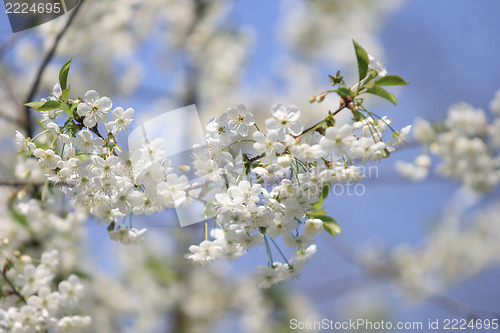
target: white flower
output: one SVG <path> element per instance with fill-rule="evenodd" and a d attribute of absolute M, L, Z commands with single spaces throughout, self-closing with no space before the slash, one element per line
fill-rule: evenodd
<path fill-rule="evenodd" d="M 141 148 L 133 150 L 130 155 L 130 158 L 135 169 L 136 165 L 140 169 L 142 165 L 148 162 L 152 161 L 163 162 L 166 158 L 166 152 L 164 148 L 166 144 L 164 140 L 160 138 L 156 138 L 152 142 L 150 137 L 146 137 Z"/>
<path fill-rule="evenodd" d="M 77 275 L 71 274 L 68 279 L 60 282 L 58 286 L 61 298 L 61 305 L 65 306 L 74 307 L 76 306 L 79 300 L 84 294 L 84 288 L 79 279 Z"/>
<path fill-rule="evenodd" d="M 311 145 L 307 144 L 303 143 L 305 144 L 300 144 L 292 146 L 291 149 L 292 155 L 293 155 L 307 162 L 314 162 L 322 157 L 326 157 L 327 153 L 320 144 Z"/>
<path fill-rule="evenodd" d="M 376 71 L 378 76 L 381 77 L 387 75 L 387 71 L 384 65 L 381 61 L 374 58 L 373 56 L 369 55 L 368 56 L 369 60 L 369 64 L 368 69 L 370 70 L 374 70 Z"/>
<path fill-rule="evenodd" d="M 36 309 L 29 305 L 25 305 L 20 308 L 18 312 L 14 312 L 12 315 L 12 319 L 14 323 L 12 331 L 15 332 L 35 332 L 35 326 L 37 323 L 37 316 Z M 16 330 L 17 327 L 20 330 Z"/>
<path fill-rule="evenodd" d="M 324 137 L 321 139 L 320 144 L 325 150 L 335 153 L 337 156 L 341 156 L 345 154 L 347 150 L 355 139 L 353 135 L 352 136 L 353 129 L 352 125 L 348 124 L 344 124 L 341 128 L 334 127 L 330 127 L 326 129 Z"/>
<path fill-rule="evenodd" d="M 113 120 L 106 124 L 106 128 L 110 131 L 115 135 L 125 130 L 130 126 L 133 121 L 134 120 L 130 118 L 134 115 L 134 111 L 131 107 L 124 111 L 123 107 L 116 107 L 112 112 Z"/>
<path fill-rule="evenodd" d="M 117 194 L 113 197 L 114 203 L 121 213 L 128 214 L 132 212 L 134 207 L 138 205 L 142 199 L 142 192 L 135 190 L 131 184 L 125 184 L 119 188 Z"/>
<path fill-rule="evenodd" d="M 21 293 L 24 295 L 30 294 L 37 291 L 41 288 L 47 285 L 53 279 L 53 275 L 46 267 L 41 265 L 35 268 L 35 266 L 31 264 L 27 264 L 24 268 L 22 272 L 15 277 L 15 283 L 21 287 Z"/>
<path fill-rule="evenodd" d="M 52 95 L 54 95 L 50 98 L 53 100 L 55 100 L 61 97 L 62 95 L 62 90 L 60 84 L 61 83 L 56 83 L 53 87 L 52 91 Z"/>
<path fill-rule="evenodd" d="M 51 250 L 53 251 L 43 253 L 41 257 L 41 263 L 50 270 L 54 272 L 59 263 L 59 254 L 57 250 Z"/>
<path fill-rule="evenodd" d="M 289 154 L 287 154 L 278 157 L 277 162 L 278 163 L 280 167 L 284 168 L 288 168 L 291 166 L 292 162 L 292 160 Z"/>
<path fill-rule="evenodd" d="M 39 158 L 38 159 L 38 163 L 43 167 L 50 169 L 54 169 L 57 167 L 57 163 L 61 160 L 60 156 L 55 154 L 55 152 L 51 149 L 44 150 L 40 148 L 36 148 L 34 152 L 35 157 Z"/>
<path fill-rule="evenodd" d="M 232 186 L 228 189 L 227 193 L 232 197 L 234 203 L 238 204 L 243 203 L 255 203 L 259 201 L 259 196 L 262 190 L 262 186 L 258 184 L 251 185 L 248 181 L 245 180 L 240 182 L 237 186 Z"/>
<path fill-rule="evenodd" d="M 191 253 L 186 255 L 186 258 L 194 262 L 199 263 L 204 263 L 215 260 L 221 256 L 223 252 L 223 248 L 219 239 L 213 242 L 206 240 L 201 242 L 199 246 L 192 245 L 188 248 Z"/>
<path fill-rule="evenodd" d="M 394 133 L 393 134 L 393 138 L 386 144 L 389 146 L 400 147 L 401 145 L 406 143 L 406 140 L 410 131 L 412 127 L 412 125 L 408 125 L 400 130 Z"/>
<path fill-rule="evenodd" d="M 104 143 L 104 140 L 98 137 L 94 138 L 93 133 L 88 130 L 82 130 L 77 133 L 76 138 L 72 138 L 72 142 L 81 150 L 86 153 L 92 153 L 101 151 Z"/>
<path fill-rule="evenodd" d="M 248 135 L 249 127 L 250 126 L 254 125 L 255 121 L 253 114 L 247 111 L 246 110 L 245 106 L 240 104 L 236 109 L 229 108 L 227 112 L 228 122 L 228 126 L 231 132 L 238 135 L 246 136 Z"/>
<path fill-rule="evenodd" d="M 282 104 L 278 103 L 272 106 L 272 112 L 273 118 L 266 119 L 266 128 L 269 130 L 278 130 L 281 140 L 285 134 L 290 134 L 295 136 L 301 134 L 303 127 L 301 123 L 297 120 L 300 116 L 300 111 L 295 105 L 286 106 Z"/>
<path fill-rule="evenodd" d="M 112 102 L 109 98 L 105 97 L 99 98 L 98 93 L 94 90 L 90 90 L 85 93 L 84 98 L 84 102 L 82 102 L 78 105 L 77 110 L 78 116 L 85 117 L 83 121 L 84 125 L 88 127 L 94 127 L 98 123 L 104 123 L 110 120 L 110 116 L 109 111 L 112 106 Z"/>
<path fill-rule="evenodd" d="M 323 221 L 319 219 L 307 219 L 305 223 L 304 230 L 304 232 L 311 236 L 313 236 L 317 234 L 320 234 L 323 230 Z"/>
<path fill-rule="evenodd" d="M 284 280 L 289 277 L 290 273 L 290 269 L 288 265 L 284 265 L 278 262 L 274 262 L 272 266 L 258 266 L 257 268 L 259 272 L 253 275 L 257 281 L 258 287 L 263 288 L 269 288 L 274 284 Z"/>
<path fill-rule="evenodd" d="M 16 131 L 16 144 L 20 152 L 32 152 L 36 149 L 36 145 L 32 142 L 26 139 L 23 134 L 18 131 Z"/>
<path fill-rule="evenodd" d="M 404 177 L 410 180 L 415 181 L 420 181 L 426 178 L 428 174 L 428 168 L 417 165 L 410 163 L 399 161 L 397 161 L 395 165 L 396 170 Z"/>
<path fill-rule="evenodd" d="M 231 197 L 226 193 L 218 193 L 216 194 L 215 195 L 215 204 L 218 208 L 219 212 L 226 212 L 234 208 L 235 206 L 232 201 Z"/>
<path fill-rule="evenodd" d="M 118 241 L 126 245 L 133 244 L 137 244 L 143 241 L 143 234 L 148 230 L 144 228 L 140 230 L 133 228 L 129 229 L 129 228 L 120 227 L 115 230 L 109 231 L 109 235 L 112 240 Z"/>
<path fill-rule="evenodd" d="M 159 162 L 155 161 L 146 163 L 144 167 L 137 176 L 136 179 L 137 184 L 141 184 L 149 188 L 156 188 L 157 184 L 162 180 L 165 174 L 165 169 Z"/>
<path fill-rule="evenodd" d="M 434 141 L 436 136 L 436 132 L 428 121 L 421 119 L 418 118 L 415 120 L 413 133 L 416 139 L 417 140 L 422 143 L 429 145 L 430 144 Z"/>
<path fill-rule="evenodd" d="M 276 154 L 281 154 L 285 151 L 285 146 L 280 142 L 278 141 L 279 137 L 278 131 L 269 131 L 266 137 L 261 131 L 257 131 L 252 135 L 256 141 L 253 146 L 260 153 L 265 153 L 267 157 L 272 159 L 276 159 Z"/>
<path fill-rule="evenodd" d="M 211 118 L 207 123 L 206 128 L 208 132 L 207 136 L 217 139 L 226 144 L 231 143 L 231 138 L 234 134 L 231 131 L 228 125 L 229 121 L 227 113 L 223 113 L 220 117 L 215 118 Z"/>
<path fill-rule="evenodd" d="M 185 190 L 188 184 L 188 178 L 184 175 L 180 176 L 180 177 L 173 173 L 166 176 L 166 181 L 158 184 L 157 189 L 159 194 L 163 195 L 165 200 L 165 205 L 169 207 L 177 207 L 184 203 L 186 199 L 186 194 Z"/>
<path fill-rule="evenodd" d="M 386 146 L 385 142 L 375 142 L 373 138 L 362 137 L 354 142 L 350 150 L 351 154 L 351 158 L 362 158 L 364 163 L 365 162 L 370 159 L 374 160 L 378 160 L 383 156 L 382 153 Z"/>
<path fill-rule="evenodd" d="M 314 240 L 315 239 L 306 234 L 300 234 L 297 236 L 293 236 L 290 234 L 283 236 L 283 239 L 285 243 L 288 247 L 295 247 L 303 249 L 304 248 L 308 247 Z"/>
<path fill-rule="evenodd" d="M 73 316 L 66 316 L 60 319 L 58 323 L 57 324 L 57 328 L 59 332 L 80 332 L 86 327 L 90 325 L 91 321 L 91 317 L 87 316 L 80 316 L 77 315 Z"/>
<path fill-rule="evenodd" d="M 444 122 L 444 123 L 450 130 L 459 134 L 470 136 L 478 135 L 482 135 L 486 130 L 488 123 L 487 117 L 483 111 L 479 109 L 475 109 L 470 105 L 464 102 L 453 105 L 450 109 Z"/>
<path fill-rule="evenodd" d="M 42 287 L 38 292 L 38 295 L 31 296 L 27 299 L 27 303 L 37 309 L 46 309 L 49 314 L 55 314 L 59 309 L 60 294 L 57 292 L 51 292 L 50 288 L 46 287 Z"/>

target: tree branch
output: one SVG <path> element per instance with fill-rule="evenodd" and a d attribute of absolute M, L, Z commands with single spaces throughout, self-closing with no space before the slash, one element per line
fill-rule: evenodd
<path fill-rule="evenodd" d="M 36 185 L 34 186 L 41 185 L 42 185 L 46 182 L 44 181 L 35 181 L 24 179 L 16 179 L 12 180 L 0 180 L 0 186 L 5 186 L 20 187 L 28 185 Z"/>
<path fill-rule="evenodd" d="M 19 298 L 23 303 L 27 304 L 26 299 L 20 294 L 12 283 L 8 278 L 6 275 L 6 271 L 2 269 L 1 272 L 1 274 L 3 278 L 10 287 L 11 289 L 11 293 Z"/>
<path fill-rule="evenodd" d="M 45 56 L 39 68 L 34 81 L 32 85 L 28 95 L 25 100 L 25 104 L 31 102 L 34 98 L 38 89 L 41 79 L 46 68 L 49 63 L 52 59 L 59 44 L 63 36 L 64 36 L 80 9 L 84 0 L 81 0 L 79 4 L 74 8 L 62 30 L 58 34 L 55 39 L 51 47 Z M 22 122 L 24 124 L 27 136 L 29 137 L 33 137 L 33 130 L 31 122 L 31 114 L 30 107 L 26 106 Z"/>

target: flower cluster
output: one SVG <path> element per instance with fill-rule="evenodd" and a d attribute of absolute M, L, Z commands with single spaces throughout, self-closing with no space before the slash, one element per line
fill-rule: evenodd
<path fill-rule="evenodd" d="M 376 120 L 371 116 L 340 126 L 333 126 L 332 113 L 323 121 L 305 131 L 299 120 L 301 111 L 296 107 L 277 104 L 271 108 L 272 117 L 265 120 L 266 130 L 261 132 L 256 125 L 251 139 L 232 141 L 239 134 L 245 138 L 253 122 L 253 116 L 240 117 L 230 112 L 210 120 L 207 125 L 207 136 L 208 148 L 203 156 L 198 155 L 194 164 L 198 176 L 206 175 L 213 183 L 219 181 L 222 192 L 215 195 L 216 219 L 218 227 L 211 231 L 200 244 L 191 246 L 187 257 L 195 262 L 202 263 L 221 258 L 233 258 L 241 255 L 253 246 L 265 244 L 269 254 L 269 266 L 259 266 L 258 280 L 261 287 L 268 287 L 274 283 L 296 275 L 316 250 L 313 237 L 325 230 L 340 230 L 334 220 L 325 215 L 317 204 L 326 195 L 325 188 L 333 183 L 357 182 L 363 178 L 359 167 L 354 162 L 376 161 L 389 155 L 408 132 L 408 128 L 399 132 L 388 142 L 383 141 L 384 133 L 390 126 L 390 120 L 385 117 Z M 251 141 L 257 155 L 251 158 L 245 154 L 240 164 L 233 158 L 236 154 L 232 148 L 240 141 Z M 286 246 L 296 252 L 292 258 L 287 259 L 277 245 L 276 239 L 281 239 Z M 271 245 L 275 246 L 285 263 L 272 260 Z M 237 130 L 230 124 L 238 121 L 240 125 Z M 238 110 L 244 110 L 244 106 L 239 106 Z M 205 166 L 210 165 L 210 172 Z M 344 105 L 338 109 L 348 108 Z M 220 160 L 225 162 L 221 167 Z"/>
<path fill-rule="evenodd" d="M 492 120 L 488 120 L 488 115 L 482 110 L 465 103 L 460 103 L 452 106 L 449 110 L 445 119 L 441 122 L 431 123 L 425 120 L 418 119 L 415 123 L 414 135 L 416 140 L 424 146 L 424 153 L 417 157 L 414 163 L 398 162 L 397 169 L 403 175 L 414 180 L 422 180 L 428 175 L 431 164 L 429 153 L 436 155 L 442 161 L 437 167 L 437 172 L 444 177 L 458 180 L 466 186 L 475 190 L 488 192 L 500 183 L 500 157 L 499 153 L 500 143 L 500 91 L 490 105 Z"/>
<path fill-rule="evenodd" d="M 57 250 L 48 251 L 43 253 L 39 261 L 25 255 L 9 251 L 7 246 L 8 242 L 4 241 L 2 248 L 3 253 L 9 252 L 11 255 L 2 258 L 2 287 L 7 297 L 3 302 L 8 304 L 17 299 L 25 305 L 19 307 L 12 305 L 6 310 L 0 309 L 0 328 L 14 332 L 27 332 L 42 331 L 50 329 L 59 332 L 78 331 L 90 324 L 90 317 L 75 315 L 75 310 L 84 292 L 84 288 L 79 279 L 76 275 L 71 275 L 66 279 L 59 282 L 56 287 L 54 281 L 59 263 L 59 254 Z M 37 266 L 34 262 L 39 262 Z"/>
<path fill-rule="evenodd" d="M 497 265 L 500 261 L 500 244 L 498 240 L 500 233 L 499 209 L 497 205 L 489 205 L 478 213 L 470 214 L 470 210 L 480 201 L 482 196 L 467 189 L 463 188 L 457 194 L 444 212 L 443 216 L 434 227 L 425 243 L 415 246 L 406 245 L 398 247 L 389 252 L 381 249 L 371 248 L 360 253 L 361 264 L 368 270 L 379 275 L 384 275 L 395 281 L 406 291 L 408 296 L 414 300 L 419 300 L 441 293 L 447 288 L 471 276 L 477 275 L 493 265 Z"/>
<path fill-rule="evenodd" d="M 57 122 L 65 114 L 64 109 L 69 107 L 61 99 L 61 87 L 57 83 L 52 92 L 52 99 L 42 101 L 43 105 L 52 102 L 57 103 L 53 110 L 41 112 L 45 130 L 37 147 L 32 139 L 25 139 L 19 131 L 16 135 L 19 148 L 33 154 L 38 160 L 39 165 L 53 171 L 46 177 L 52 184 L 61 186 L 63 190 L 72 197 L 76 205 L 86 207 L 96 217 L 111 224 L 109 230 L 111 238 L 128 244 L 140 241 L 145 230 L 139 231 L 133 228 L 121 227 L 114 231 L 114 226 L 119 219 L 131 214 L 148 214 L 182 203 L 186 196 L 182 190 L 187 182 L 185 176 L 178 177 L 171 173 L 170 163 L 162 149 L 164 143 L 161 139 L 151 140 L 146 139 L 143 145 L 130 153 L 122 151 L 116 141 L 115 135 L 129 128 L 134 110 L 118 107 L 111 111 L 112 101 L 106 97 L 99 97 L 98 93 L 92 90 L 86 93 L 83 100 L 73 101 L 71 108 L 76 109 L 72 115 L 61 127 Z M 108 132 L 104 137 L 99 131 L 98 124 L 104 124 Z"/>
<path fill-rule="evenodd" d="M 128 153 L 118 146 L 115 134 L 125 130 L 132 124 L 133 109 L 112 108 L 112 101 L 92 90 L 87 92 L 82 99 L 70 100 L 66 81 L 71 60 L 60 71 L 60 82 L 53 88 L 51 99 L 27 104 L 42 113 L 46 145 L 35 145 L 32 139 L 25 139 L 18 133 L 19 146 L 36 157 L 40 165 L 53 172 L 47 175 L 53 185 L 60 185 L 76 204 L 87 207 L 94 216 L 109 223 L 108 228 L 111 238 L 126 244 L 137 243 L 145 232 L 132 227 L 132 215 L 153 213 L 168 207 L 184 207 L 195 200 L 202 202 L 206 205 L 205 217 L 214 216 L 214 227 L 210 232 L 206 221 L 203 242 L 190 247 L 187 257 L 195 262 L 204 263 L 215 259 L 239 257 L 251 247 L 265 244 L 268 257 L 268 267 L 259 267 L 259 285 L 266 287 L 297 274 L 316 250 L 314 237 L 324 230 L 335 236 L 341 230 L 335 220 L 327 215 L 321 206 L 331 184 L 340 184 L 360 181 L 362 177 L 358 164 L 386 158 L 403 143 L 410 127 L 397 131 L 393 130 L 387 117 L 380 117 L 364 108 L 362 94 L 373 94 L 387 99 L 396 104 L 396 98 L 382 86 L 409 84 L 397 75 L 387 75 L 386 69 L 378 62 L 371 58 L 361 46 L 354 42 L 359 65 L 359 81 L 352 87 L 348 87 L 339 72 L 330 78 L 331 85 L 338 88 L 324 91 L 309 101 L 321 103 L 327 94 L 334 93 L 340 97 L 340 105 L 315 125 L 305 129 L 299 120 L 301 112 L 296 106 L 274 105 L 262 131 L 256 123 L 254 115 L 241 104 L 220 116 L 210 119 L 206 127 L 206 146 L 195 146 L 193 167 L 201 182 L 188 185 L 188 177 L 174 173 L 162 139 L 146 137 L 139 147 Z M 353 114 L 350 122 L 338 126 L 335 115 L 343 111 Z M 293 251 L 294 255 L 288 259 L 278 245 L 277 240 Z M 252 142 L 254 151 L 246 153 L 241 152 L 247 142 Z M 274 261 L 272 248 L 276 248 L 284 262 Z M 207 193 L 214 188 L 222 189 L 211 199 Z M 58 118 L 67 115 L 64 125 L 58 124 Z M 388 130 L 393 131 L 390 139 L 385 135 Z M 100 134 L 103 126 L 107 131 L 106 135 Z M 129 216 L 129 227 L 124 225 Z M 123 223 L 115 229 L 121 218 Z"/>

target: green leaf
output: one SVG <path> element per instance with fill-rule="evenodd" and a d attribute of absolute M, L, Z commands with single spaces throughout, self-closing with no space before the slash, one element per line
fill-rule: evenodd
<path fill-rule="evenodd" d="M 25 105 L 29 107 L 37 109 L 38 108 L 42 106 L 45 102 L 43 101 L 33 101 L 35 102 L 30 102 L 23 105 Z"/>
<path fill-rule="evenodd" d="M 77 107 L 79 103 L 76 102 L 72 104 L 70 110 L 70 116 L 73 116 L 73 114 L 77 108 Z"/>
<path fill-rule="evenodd" d="M 56 109 L 61 107 L 61 103 L 53 100 L 48 100 L 50 101 L 47 101 L 42 105 L 35 110 L 38 111 L 48 111 Z"/>
<path fill-rule="evenodd" d="M 324 222 L 323 225 L 324 230 L 325 230 L 333 236 L 338 235 L 336 234 L 341 234 L 342 232 L 340 227 L 336 221 L 332 222 L 328 222 L 322 221 Z"/>
<path fill-rule="evenodd" d="M 374 81 L 374 84 L 380 86 L 393 86 L 407 85 L 411 84 L 407 82 L 404 79 L 397 75 L 387 75 L 385 76 L 380 78 Z"/>
<path fill-rule="evenodd" d="M 390 93 L 383 88 L 379 86 L 376 86 L 369 88 L 365 91 L 372 94 L 386 99 L 390 101 L 394 104 L 397 105 L 397 98 L 391 93 Z"/>
<path fill-rule="evenodd" d="M 66 102 L 68 101 L 69 95 L 69 87 L 65 89 L 62 92 L 62 100 Z"/>
<path fill-rule="evenodd" d="M 72 58 L 71 57 L 61 68 L 59 74 L 59 82 L 62 90 L 65 90 L 67 87 L 67 79 L 70 67 L 72 60 Z"/>
<path fill-rule="evenodd" d="M 323 228 L 329 233 L 333 236 L 342 232 L 340 227 L 336 220 L 329 216 L 323 215 L 321 216 L 317 216 L 313 217 L 323 221 Z"/>
<path fill-rule="evenodd" d="M 60 106 L 61 110 L 63 110 L 67 115 L 71 117 L 73 115 L 72 112 L 71 108 L 68 104 L 64 103 L 61 103 Z"/>
<path fill-rule="evenodd" d="M 19 213 L 18 211 L 11 207 L 10 209 L 9 207 L 9 211 L 13 220 L 20 224 L 23 227 L 28 231 L 31 233 L 33 233 L 33 232 L 26 218 L 23 214 Z"/>
<path fill-rule="evenodd" d="M 324 208 L 322 207 L 324 202 L 324 197 L 321 195 L 319 198 L 319 199 L 316 203 L 312 204 L 312 207 L 316 210 Z"/>
<path fill-rule="evenodd" d="M 329 185 L 326 185 L 323 187 L 322 196 L 324 198 L 328 197 L 329 193 Z"/>
<path fill-rule="evenodd" d="M 316 216 L 315 218 L 320 219 L 325 223 L 330 223 L 335 222 L 336 224 L 336 220 L 333 218 L 329 216 L 325 215 L 318 215 L 320 216 Z"/>
<path fill-rule="evenodd" d="M 258 160 L 256 161 L 251 164 L 251 168 L 255 168 L 259 167 L 261 163 L 260 160 Z"/>
<path fill-rule="evenodd" d="M 343 97 L 352 95 L 352 91 L 348 88 L 344 87 L 339 87 L 339 88 L 335 90 L 338 94 L 339 96 Z"/>
<path fill-rule="evenodd" d="M 360 46 L 357 42 L 353 40 L 353 42 L 356 54 L 358 66 L 359 75 L 359 79 L 360 81 L 365 78 L 368 72 L 368 68 L 369 60 L 368 55 L 364 48 Z"/>
<path fill-rule="evenodd" d="M 322 207 L 315 210 L 311 211 L 310 211 L 306 214 L 310 217 L 315 218 L 319 218 L 319 216 L 326 216 L 324 215 L 328 213 L 323 209 L 325 208 Z"/>
<path fill-rule="evenodd" d="M 170 284 L 178 280 L 178 276 L 177 272 L 171 269 L 158 259 L 152 256 L 147 258 L 145 264 L 146 267 L 154 278 L 161 283 Z"/>

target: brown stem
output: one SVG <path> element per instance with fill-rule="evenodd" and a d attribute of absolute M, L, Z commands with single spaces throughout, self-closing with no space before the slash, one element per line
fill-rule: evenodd
<path fill-rule="evenodd" d="M 294 138 L 298 138 L 312 130 L 322 123 L 325 120 L 322 120 L 320 121 L 314 125 L 306 129 L 300 134 L 296 136 L 294 136 Z M 249 164 L 250 163 L 255 162 L 255 161 L 260 159 L 266 155 L 264 153 L 253 157 L 254 158 L 248 159 Z M 334 110 L 333 116 L 334 116 L 347 107 L 345 105 L 341 105 L 335 112 Z"/>
<path fill-rule="evenodd" d="M 106 140 L 101 134 L 98 129 L 97 124 L 93 127 L 92 128 L 88 128 L 99 137 L 104 140 Z"/>
<path fill-rule="evenodd" d="M 3 278 L 10 287 L 11 289 L 12 294 L 17 296 L 23 303 L 27 304 L 26 299 L 20 294 L 12 283 L 8 278 L 6 275 L 6 271 L 2 270 L 1 273 L 1 274 Z"/>
<path fill-rule="evenodd" d="M 476 319 L 480 318 L 479 314 L 483 314 L 497 318 L 500 318 L 500 313 L 490 312 L 481 310 L 474 307 L 468 304 L 460 302 L 456 300 L 443 295 L 434 295 L 428 299 L 435 304 L 452 312 L 465 316 L 469 319 Z"/>
<path fill-rule="evenodd" d="M 6 186 L 19 187 L 29 185 L 35 185 L 37 186 L 42 185 L 46 182 L 44 181 L 33 181 L 25 179 L 15 179 L 13 180 L 0 180 L 0 186 Z"/>

